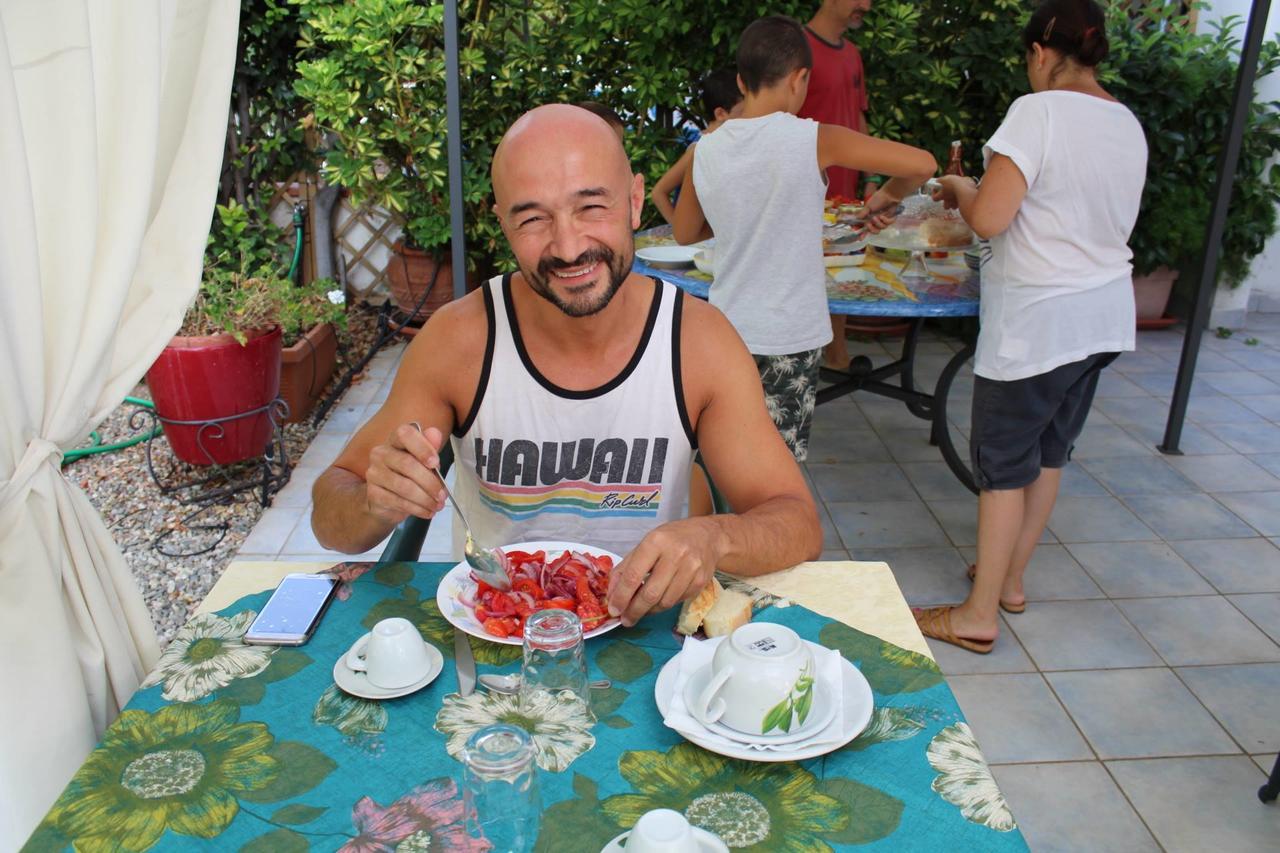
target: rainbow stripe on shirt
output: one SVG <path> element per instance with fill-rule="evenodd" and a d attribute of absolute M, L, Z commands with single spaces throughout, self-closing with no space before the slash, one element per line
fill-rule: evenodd
<path fill-rule="evenodd" d="M 555 486 L 538 487 L 496 486 L 481 481 L 479 488 L 479 498 L 486 507 L 511 519 L 519 520 L 543 513 L 562 513 L 594 518 L 605 517 L 655 517 L 660 507 L 661 485 L 620 488 L 616 485 L 597 484 L 581 481 L 567 481 Z"/>

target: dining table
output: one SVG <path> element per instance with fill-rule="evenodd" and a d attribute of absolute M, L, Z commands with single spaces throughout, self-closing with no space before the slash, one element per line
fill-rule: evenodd
<path fill-rule="evenodd" d="M 931 424 L 931 440 L 959 482 L 976 494 L 978 489 L 965 454 L 958 451 L 952 436 L 947 402 L 953 384 L 962 367 L 973 358 L 974 344 L 969 341 L 949 358 L 931 389 L 921 388 L 915 374 L 920 334 L 928 319 L 974 317 L 979 313 L 980 271 L 959 251 L 942 251 L 927 259 L 927 277 L 903 275 L 910 253 L 867 246 L 853 254 L 843 251 L 828 255 L 825 281 L 829 311 L 834 315 L 904 319 L 908 324 L 897 359 L 877 365 L 866 355 L 853 356 L 847 370 L 822 369 L 824 384 L 816 393 L 819 405 L 859 391 L 901 401 L 913 415 Z M 715 276 L 690 264 L 656 266 L 637 256 L 633 271 L 669 282 L 698 298 L 709 299 Z M 636 232 L 636 249 L 677 245 L 669 224 Z M 703 244 L 714 246 L 714 239 Z"/>
<path fill-rule="evenodd" d="M 870 720 L 858 736 L 833 752 L 803 761 L 762 762 L 731 758 L 695 745 L 664 724 L 654 699 L 659 670 L 683 647 L 672 609 L 586 640 L 590 677 L 610 680 L 608 689 L 592 690 L 591 705 L 522 707 L 517 697 L 482 690 L 460 696 L 453 663 L 455 630 L 439 610 L 435 591 L 452 563 L 298 563 L 237 561 L 229 566 L 36 829 L 25 850 L 165 849 L 402 851 L 491 849 L 487 840 L 467 835 L 459 750 L 473 732 L 492 723 L 512 723 L 528 730 L 536 747 L 542 810 L 535 850 L 597 853 L 651 809 L 673 808 L 738 851 L 896 850 L 1013 851 L 1027 848 L 967 722 L 919 631 L 888 565 L 878 562 L 813 562 L 755 578 L 721 577 L 724 583 L 751 596 L 754 621 L 778 622 L 838 653 L 865 676 L 875 701 Z M 393 700 L 373 701 L 346 694 L 334 684 L 334 661 L 381 619 L 408 618 L 446 660 L 441 675 L 420 691 Z M 285 573 L 332 573 L 343 581 L 311 640 L 299 647 L 245 645 L 244 632 Z M 480 673 L 519 672 L 522 648 L 472 638 L 473 655 Z"/>

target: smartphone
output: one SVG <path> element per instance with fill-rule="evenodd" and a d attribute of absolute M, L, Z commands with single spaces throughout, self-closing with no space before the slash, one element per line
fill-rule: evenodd
<path fill-rule="evenodd" d="M 300 573 L 286 575 L 247 631 L 243 641 L 248 644 L 283 645 L 293 646 L 304 644 L 313 634 L 323 614 L 336 593 L 338 580 L 332 576 Z"/>

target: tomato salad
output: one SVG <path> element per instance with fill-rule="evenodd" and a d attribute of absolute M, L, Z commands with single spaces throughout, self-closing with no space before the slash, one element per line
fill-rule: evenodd
<path fill-rule="evenodd" d="M 548 562 L 546 551 L 527 552 L 496 549 L 501 556 L 502 565 L 511 581 L 511 590 L 500 591 L 478 580 L 474 600 L 463 599 L 464 604 L 472 608 L 476 619 L 488 634 L 501 638 L 522 637 L 525 620 L 533 613 L 545 609 L 564 609 L 576 613 L 582 622 L 584 633 L 599 627 L 609 617 L 604 602 L 614 561 L 607 555 L 594 555 L 580 551 L 566 551 Z"/>

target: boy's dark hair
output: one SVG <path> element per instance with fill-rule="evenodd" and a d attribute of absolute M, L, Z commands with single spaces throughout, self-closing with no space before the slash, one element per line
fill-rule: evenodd
<path fill-rule="evenodd" d="M 704 117 L 708 123 L 715 119 L 715 112 L 717 108 L 729 111 L 742 100 L 743 96 L 738 87 L 736 68 L 723 68 L 710 72 L 702 81 L 702 102 L 705 110 Z"/>
<path fill-rule="evenodd" d="M 771 15 L 758 19 L 746 27 L 740 39 L 737 57 L 738 72 L 748 92 L 754 92 L 778 82 L 797 69 L 812 69 L 812 53 L 802 27 L 795 19 L 782 15 Z"/>
<path fill-rule="evenodd" d="M 1106 58 L 1110 49 L 1106 33 L 1105 13 L 1094 0 L 1046 0 L 1036 8 L 1023 31 L 1024 49 L 1029 52 L 1035 44 L 1054 49 L 1085 67 L 1094 67 Z"/>
<path fill-rule="evenodd" d="M 622 119 L 614 110 L 600 102 L 587 100 L 576 103 L 575 106 L 588 111 L 600 117 L 612 126 L 623 128 L 625 129 L 625 125 Z"/>

